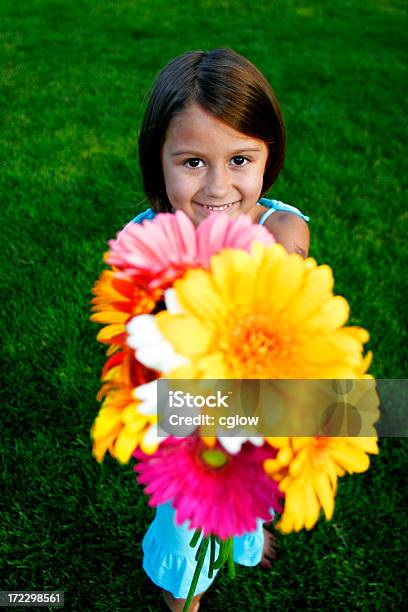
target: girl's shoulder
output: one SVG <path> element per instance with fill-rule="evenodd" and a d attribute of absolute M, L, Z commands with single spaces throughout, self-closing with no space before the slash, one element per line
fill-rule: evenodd
<path fill-rule="evenodd" d="M 310 220 L 309 216 L 305 215 L 297 208 L 293 206 L 274 199 L 261 198 L 257 204 L 266 208 L 267 209 L 261 216 L 258 223 L 263 225 L 268 218 L 275 212 L 287 213 L 298 216 L 307 222 Z M 278 215 L 274 218 L 284 218 L 280 215 Z"/>
<path fill-rule="evenodd" d="M 263 225 L 272 233 L 276 240 L 284 246 L 289 253 L 298 253 L 305 257 L 308 253 L 310 237 L 307 224 L 309 217 L 305 215 L 296 207 L 274 200 L 269 200 L 262 198 L 258 203 L 267 209 L 262 213 L 258 223 Z"/>

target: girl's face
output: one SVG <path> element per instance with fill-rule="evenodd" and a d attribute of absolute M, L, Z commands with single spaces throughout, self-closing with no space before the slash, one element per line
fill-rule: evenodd
<path fill-rule="evenodd" d="M 191 104 L 187 109 L 170 121 L 161 151 L 161 160 L 167 194 L 168 198 L 174 209 L 184 211 L 196 225 L 212 213 L 227 214 L 232 217 L 242 213 L 249 214 L 255 222 L 259 213 L 256 204 L 261 193 L 265 167 L 268 156 L 268 148 L 264 141 L 249 137 L 233 129 L 195 104 Z"/>

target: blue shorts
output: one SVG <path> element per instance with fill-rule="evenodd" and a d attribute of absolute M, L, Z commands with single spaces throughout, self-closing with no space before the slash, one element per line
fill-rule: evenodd
<path fill-rule="evenodd" d="M 197 548 L 190 547 L 189 543 L 194 533 L 193 529 L 188 528 L 189 520 L 180 526 L 175 523 L 175 512 L 170 502 L 157 506 L 156 515 L 143 540 L 142 545 L 144 554 L 143 561 L 143 567 L 150 579 L 157 585 L 173 594 L 177 598 L 186 599 L 196 566 L 195 556 Z M 234 538 L 234 561 L 244 566 L 255 566 L 261 561 L 263 546 L 263 538 L 262 519 L 257 520 L 257 529 L 253 532 Z M 212 578 L 208 578 L 210 551 L 208 550 L 195 592 L 197 594 L 207 590 L 213 581 L 218 570 L 214 571 Z M 271 509 L 271 521 L 274 513 Z"/>

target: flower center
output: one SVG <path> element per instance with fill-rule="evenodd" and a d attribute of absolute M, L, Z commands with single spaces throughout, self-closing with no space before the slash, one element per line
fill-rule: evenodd
<path fill-rule="evenodd" d="M 278 323 L 265 313 L 250 313 L 243 316 L 238 315 L 232 323 L 228 345 L 228 353 L 226 357 L 232 370 L 244 378 L 277 378 L 285 377 L 283 371 L 290 362 L 292 342 L 292 332 L 283 321 Z"/>
<path fill-rule="evenodd" d="M 215 468 L 219 468 L 224 466 L 227 462 L 227 456 L 221 450 L 216 449 L 212 450 L 205 450 L 201 453 L 201 457 L 204 462 L 211 467 Z"/>
<path fill-rule="evenodd" d="M 155 307 L 157 302 L 161 296 L 161 291 L 155 290 L 151 292 L 147 291 L 142 287 L 135 285 L 133 289 L 133 294 L 131 299 L 132 309 L 132 317 L 140 314 L 152 312 Z"/>

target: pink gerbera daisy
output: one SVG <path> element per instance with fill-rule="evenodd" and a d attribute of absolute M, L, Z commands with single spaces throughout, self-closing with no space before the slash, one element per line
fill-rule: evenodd
<path fill-rule="evenodd" d="M 230 455 L 220 446 L 209 448 L 202 439 L 196 436 L 191 436 L 183 439 L 167 438 L 153 455 L 146 455 L 138 449 L 133 455 L 141 461 L 133 469 L 139 473 L 138 482 L 147 485 L 144 493 L 151 494 L 149 505 L 156 506 L 170 500 L 176 511 L 176 522 L 180 524 L 190 519 L 190 527 L 194 529 L 202 529 L 204 536 L 215 535 L 223 539 L 255 530 L 257 517 L 267 521 L 271 519 L 270 508 L 283 512 L 279 499 L 284 495 L 279 491 L 277 483 L 268 477 L 263 468 L 264 460 L 276 457 L 276 451 L 267 445 L 256 447 L 248 443 L 244 444 L 238 454 Z"/>
<path fill-rule="evenodd" d="M 231 219 L 227 216 L 212 215 L 206 219 L 196 228 L 188 217 L 181 210 L 174 213 L 160 213 L 152 220 L 147 220 L 140 224 L 131 222 L 118 234 L 116 239 L 109 241 L 110 250 L 105 256 L 105 261 L 134 279 L 138 278 L 144 283 L 148 282 L 151 288 L 159 287 L 166 288 L 188 268 L 208 268 L 210 257 L 225 248 L 237 248 L 249 251 L 252 243 L 258 241 L 271 246 L 275 241 L 271 234 L 262 226 L 253 224 L 250 218 L 244 215 Z"/>

